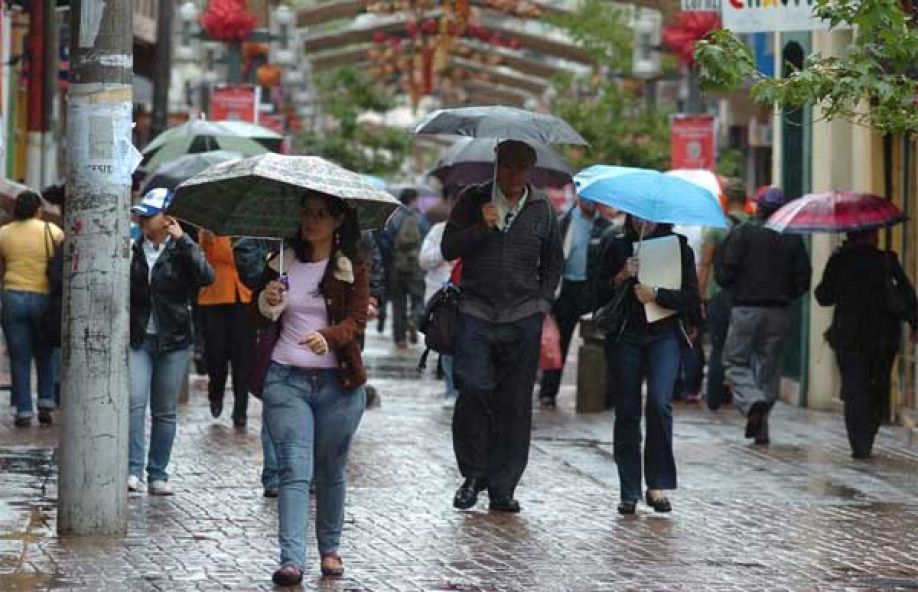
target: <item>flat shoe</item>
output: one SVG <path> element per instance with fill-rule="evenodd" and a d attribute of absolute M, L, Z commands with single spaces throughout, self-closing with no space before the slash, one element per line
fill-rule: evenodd
<path fill-rule="evenodd" d="M 331 553 L 322 556 L 321 560 L 320 569 L 323 576 L 330 577 L 341 577 L 344 573 L 344 569 L 343 562 L 337 553 Z"/>
<path fill-rule="evenodd" d="M 647 505 L 653 508 L 655 512 L 662 513 L 667 513 L 672 511 L 671 503 L 666 497 L 661 495 L 660 497 L 654 498 L 651 495 L 649 490 L 646 494 L 645 498 Z"/>
<path fill-rule="evenodd" d="M 492 499 L 489 504 L 489 510 L 491 511 L 513 513 L 518 513 L 522 510 L 519 502 L 511 497 L 506 497 L 504 498 L 500 498 Z"/>
<path fill-rule="evenodd" d="M 636 513 L 637 502 L 633 500 L 629 501 L 624 501 L 620 502 L 617 508 L 618 512 L 623 515 L 632 515 Z"/>
<path fill-rule="evenodd" d="M 297 566 L 290 564 L 285 564 L 273 573 L 272 578 L 273 583 L 278 586 L 292 586 L 300 584 L 303 578 L 303 572 Z"/>

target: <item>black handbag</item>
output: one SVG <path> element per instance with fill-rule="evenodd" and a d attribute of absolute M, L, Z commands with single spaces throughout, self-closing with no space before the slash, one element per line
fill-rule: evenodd
<path fill-rule="evenodd" d="M 885 261 L 886 275 L 884 290 L 884 304 L 887 311 L 900 321 L 911 319 L 915 303 L 914 293 L 908 282 L 907 278 L 901 277 L 897 272 L 898 265 L 894 255 L 888 254 Z"/>
<path fill-rule="evenodd" d="M 434 294 L 427 303 L 418 329 L 424 334 L 426 349 L 419 362 L 418 369 L 422 371 L 426 366 L 426 360 L 431 350 L 443 354 L 453 354 L 455 337 L 459 321 L 459 301 L 460 291 L 457 285 L 448 283 Z"/>
<path fill-rule="evenodd" d="M 620 338 L 627 326 L 628 309 L 627 304 L 627 296 L 633 285 L 633 281 L 629 280 L 616 287 L 612 297 L 608 302 L 594 311 L 593 320 L 598 330 L 607 337 L 611 336 L 616 340 Z"/>
<path fill-rule="evenodd" d="M 46 274 L 49 286 L 49 306 L 42 319 L 43 338 L 47 345 L 53 348 L 62 346 L 63 274 L 63 251 L 62 244 L 55 244 L 49 223 L 45 221 L 45 234 Z"/>

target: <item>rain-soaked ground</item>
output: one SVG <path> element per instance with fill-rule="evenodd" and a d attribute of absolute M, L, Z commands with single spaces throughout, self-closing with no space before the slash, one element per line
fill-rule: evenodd
<path fill-rule="evenodd" d="M 344 580 L 321 580 L 313 547 L 304 588 L 328 590 L 547 590 L 847 590 L 918 589 L 918 443 L 911 445 L 908 430 L 884 427 L 873 461 L 855 461 L 849 457 L 841 419 L 836 413 L 816 413 L 780 405 L 772 422 L 772 447 L 750 447 L 741 436 L 742 421 L 732 409 L 712 414 L 698 407 L 677 406 L 675 433 L 681 488 L 673 494 L 674 513 L 660 516 L 641 506 L 635 518 L 616 514 L 617 480 L 612 455 L 612 413 L 579 416 L 573 413 L 573 386 L 567 383 L 558 412 L 536 412 L 530 464 L 517 495 L 524 508 L 520 515 L 489 515 L 484 499 L 473 512 L 456 512 L 449 504 L 458 480 L 450 442 L 450 412 L 440 405 L 441 383 L 415 375 L 416 352 L 397 356 L 387 341 L 373 334 L 366 355 L 384 405 L 365 414 L 352 454 L 349 496 L 341 552 L 348 570 Z M 56 472 L 54 454 L 58 428 L 15 429 L 7 415 L 0 419 L 0 590 L 268 590 L 277 555 L 275 503 L 260 496 L 259 405 L 251 405 L 248 430 L 233 430 L 227 417 L 212 421 L 198 380 L 190 404 L 182 408 L 171 471 L 176 497 L 130 496 L 130 530 L 123 539 L 60 539 L 55 534 Z"/>

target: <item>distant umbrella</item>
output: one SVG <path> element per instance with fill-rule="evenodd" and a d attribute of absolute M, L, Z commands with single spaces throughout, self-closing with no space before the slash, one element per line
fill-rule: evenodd
<path fill-rule="evenodd" d="M 779 232 L 801 234 L 826 232 L 835 233 L 863 231 L 890 226 L 906 220 L 905 214 L 889 201 L 877 195 L 844 191 L 834 191 L 824 193 L 808 194 L 783 206 L 771 215 L 766 225 Z"/>
<path fill-rule="evenodd" d="M 230 160 L 242 158 L 242 154 L 222 150 L 183 155 L 161 166 L 149 177 L 144 181 L 142 192 L 158 187 L 162 187 L 172 190 L 182 182 L 216 164 Z"/>
<path fill-rule="evenodd" d="M 267 147 L 253 139 L 238 134 L 220 123 L 202 120 L 194 120 L 172 128 L 155 137 L 144 149 L 141 167 L 150 172 L 154 171 L 163 164 L 186 154 L 223 150 L 237 152 L 246 157 L 261 154 L 271 151 Z"/>

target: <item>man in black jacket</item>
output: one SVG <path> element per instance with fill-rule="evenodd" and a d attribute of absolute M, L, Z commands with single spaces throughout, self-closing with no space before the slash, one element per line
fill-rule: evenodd
<path fill-rule="evenodd" d="M 744 437 L 753 439 L 757 445 L 769 444 L 768 415 L 779 395 L 785 344 L 790 330 L 789 304 L 809 290 L 811 277 L 809 256 L 800 236 L 778 233 L 765 227 L 763 222 L 785 202 L 784 193 L 779 188 L 770 188 L 759 201 L 757 218 L 734 227 L 724 241 L 722 258 L 714 264 L 716 281 L 731 293 L 733 301 L 728 334 L 724 347 L 723 360 L 726 380 L 732 387 L 737 408 L 748 418 Z"/>
<path fill-rule="evenodd" d="M 591 285 L 596 280 L 596 270 L 600 259 L 602 238 L 610 223 L 597 211 L 596 204 L 578 197 L 576 203 L 563 217 L 560 223 L 564 264 L 560 291 L 552 309 L 552 315 L 558 325 L 561 339 L 562 364 L 566 359 L 574 331 L 581 316 L 594 310 Z M 543 407 L 554 408 L 562 377 L 563 368 L 556 370 L 544 370 L 542 375 L 539 397 Z"/>
<path fill-rule="evenodd" d="M 496 182 L 471 187 L 461 194 L 445 228 L 441 249 L 445 260 L 462 259 L 460 322 L 454 350 L 454 372 L 459 394 L 453 417 L 453 442 L 459 468 L 465 480 L 454 496 L 453 506 L 464 510 L 476 505 L 478 493 L 487 487 L 492 511 L 519 512 L 520 507 L 513 494 L 527 464 L 531 426 L 532 396 L 539 357 L 543 316 L 548 313 L 561 274 L 562 254 L 559 226 L 548 198 L 527 183 L 536 158 L 535 150 L 523 142 L 507 140 L 497 146 Z"/>

